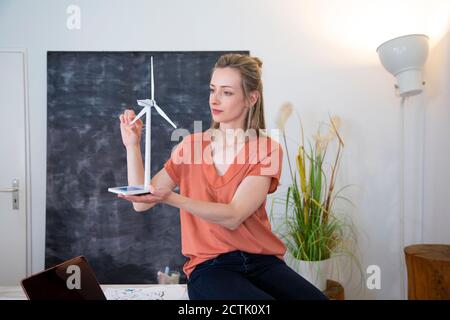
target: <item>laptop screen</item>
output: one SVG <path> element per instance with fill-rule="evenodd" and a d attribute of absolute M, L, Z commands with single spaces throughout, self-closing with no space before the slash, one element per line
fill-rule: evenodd
<path fill-rule="evenodd" d="M 21 284 L 29 300 L 107 300 L 98 282 L 92 269 L 84 256 L 80 256 L 66 261 L 58 265 L 31 276 L 22 280 Z"/>

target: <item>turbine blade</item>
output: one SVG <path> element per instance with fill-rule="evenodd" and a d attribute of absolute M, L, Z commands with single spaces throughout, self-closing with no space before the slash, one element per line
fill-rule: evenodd
<path fill-rule="evenodd" d="M 133 124 L 146 113 L 149 109 L 148 107 L 144 107 L 140 112 L 133 120 L 130 124 Z"/>
<path fill-rule="evenodd" d="M 151 100 L 155 100 L 154 93 L 154 82 L 153 65 L 153 56 L 151 56 Z"/>
<path fill-rule="evenodd" d="M 167 121 L 176 129 L 177 128 L 176 126 L 164 112 L 155 102 L 154 106 L 158 113 Z"/>

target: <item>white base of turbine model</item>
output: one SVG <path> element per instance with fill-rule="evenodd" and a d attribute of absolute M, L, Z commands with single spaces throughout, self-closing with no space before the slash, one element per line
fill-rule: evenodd
<path fill-rule="evenodd" d="M 133 124 L 146 113 L 145 142 L 145 160 L 144 181 L 144 185 L 130 186 L 124 186 L 118 187 L 108 188 L 108 191 L 114 193 L 130 195 L 143 194 L 150 193 L 149 188 L 150 183 L 151 179 L 151 107 L 155 108 L 158 113 L 175 128 L 177 128 L 176 126 L 156 103 L 156 101 L 154 98 L 154 87 L 153 64 L 153 57 L 151 57 L 151 99 L 137 100 L 138 105 L 142 106 L 143 108 L 139 114 L 135 117 L 131 124 Z"/>

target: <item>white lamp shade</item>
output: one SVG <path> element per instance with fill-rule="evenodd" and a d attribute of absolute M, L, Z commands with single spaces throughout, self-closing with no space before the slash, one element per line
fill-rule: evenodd
<path fill-rule="evenodd" d="M 422 69 L 428 54 L 428 38 L 426 35 L 418 34 L 412 34 L 395 38 L 385 42 L 378 47 L 377 50 L 380 60 L 385 69 L 395 76 L 397 79 L 399 92 L 401 96 L 408 96 L 417 94 L 422 91 Z"/>

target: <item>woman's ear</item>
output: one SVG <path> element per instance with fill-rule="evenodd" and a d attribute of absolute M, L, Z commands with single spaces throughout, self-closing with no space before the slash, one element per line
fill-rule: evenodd
<path fill-rule="evenodd" d="M 251 92 L 250 93 L 249 99 L 250 105 L 250 107 L 253 107 L 255 105 L 259 98 L 259 91 L 255 90 Z"/>

